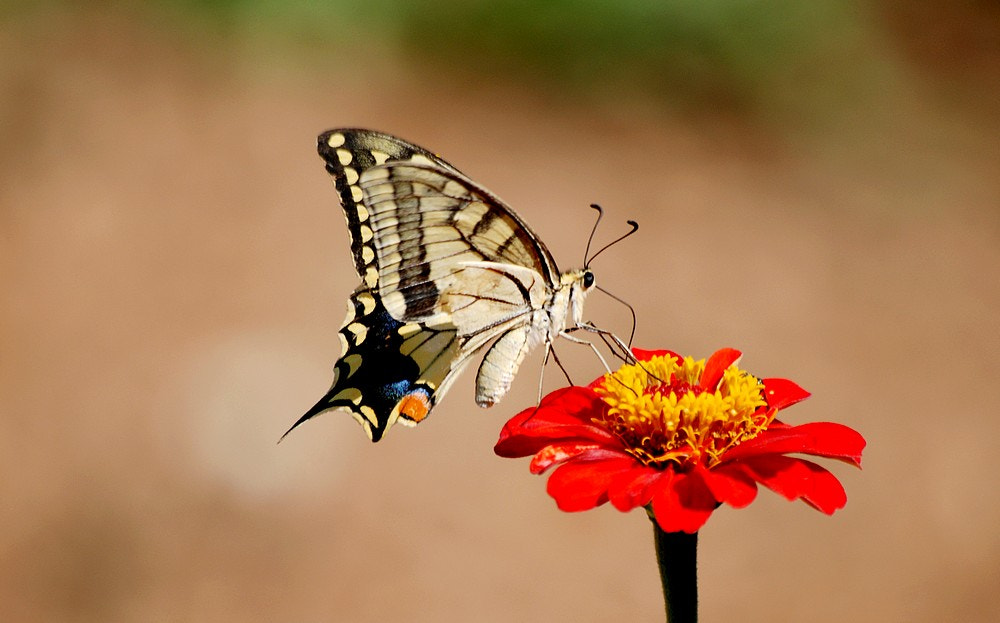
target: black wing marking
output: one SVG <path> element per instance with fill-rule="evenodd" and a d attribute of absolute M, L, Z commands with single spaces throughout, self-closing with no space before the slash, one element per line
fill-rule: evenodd
<path fill-rule="evenodd" d="M 348 315 L 340 332 L 345 351 L 334 366 L 334 381 L 327 394 L 302 416 L 284 435 L 311 418 L 328 410 L 342 408 L 348 409 L 373 441 L 378 441 L 397 418 L 414 423 L 424 419 L 457 372 L 458 346 L 453 327 L 433 327 L 396 321 L 372 292 L 364 288 L 360 288 L 350 296 Z"/>
<path fill-rule="evenodd" d="M 362 195 L 357 183 L 359 178 L 366 170 L 387 162 L 421 158 L 447 170 L 458 171 L 453 166 L 427 150 L 390 135 L 374 131 L 361 129 L 333 129 L 322 133 L 317 139 L 317 149 L 320 156 L 324 159 L 328 173 L 333 177 L 345 215 L 351 240 L 351 248 L 357 272 L 362 279 L 371 278 L 370 266 L 377 272 L 374 249 L 371 245 L 371 229 L 363 229 L 368 218 L 368 211 L 362 200 Z M 365 282 L 373 289 L 377 284 Z"/>

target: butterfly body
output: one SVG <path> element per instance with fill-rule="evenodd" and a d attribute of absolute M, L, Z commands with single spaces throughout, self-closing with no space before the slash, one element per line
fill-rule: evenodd
<path fill-rule="evenodd" d="M 348 409 L 374 442 L 396 421 L 413 424 L 423 420 L 476 352 L 486 349 L 476 377 L 476 402 L 488 408 L 506 394 L 523 359 L 532 348 L 551 341 L 582 321 L 584 298 L 595 281 L 589 269 L 560 272 L 547 249 L 522 220 L 497 197 L 430 152 L 393 136 L 367 130 L 341 129 L 320 134 L 317 147 L 335 181 L 347 221 L 355 267 L 362 283 L 349 298 L 347 317 L 340 331 L 342 354 L 334 367 L 335 377 L 330 391 L 291 428 L 328 409 Z"/>

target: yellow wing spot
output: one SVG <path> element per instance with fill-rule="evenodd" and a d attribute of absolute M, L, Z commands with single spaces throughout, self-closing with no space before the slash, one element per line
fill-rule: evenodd
<path fill-rule="evenodd" d="M 371 263 L 375 258 L 375 254 L 373 250 L 370 246 L 362 246 L 362 258 L 365 264 Z"/>
<path fill-rule="evenodd" d="M 430 165 L 434 164 L 432 160 L 421 154 L 416 154 L 409 160 L 412 162 L 417 164 Z"/>
<path fill-rule="evenodd" d="M 356 405 L 360 403 L 362 396 L 361 392 L 358 388 L 352 387 L 348 387 L 343 390 L 330 399 L 330 402 L 348 401 Z"/>
<path fill-rule="evenodd" d="M 369 242 L 373 237 L 373 231 L 370 227 L 365 225 L 360 225 L 360 234 L 363 242 Z"/>
<path fill-rule="evenodd" d="M 399 415 L 398 402 L 397 405 L 390 413 L 385 428 L 386 431 L 393 426 L 397 422 Z M 414 426 L 413 423 L 406 420 L 402 420 L 404 424 L 410 426 Z"/>
<path fill-rule="evenodd" d="M 421 331 L 420 325 L 416 324 L 406 324 L 398 328 L 397 333 L 405 339 Z"/>
<path fill-rule="evenodd" d="M 429 412 L 431 406 L 428 398 L 423 391 L 416 391 L 406 395 L 401 400 L 398 407 L 400 416 L 417 423 L 425 419 Z"/>
<path fill-rule="evenodd" d="M 372 426 L 361 414 L 357 412 L 352 410 L 350 413 L 354 420 L 358 422 L 362 427 L 370 440 L 373 440 L 373 430 Z"/>
<path fill-rule="evenodd" d="M 341 165 L 347 165 L 351 163 L 353 159 L 353 154 L 349 150 L 342 148 L 338 148 L 336 151 L 338 159 Z"/>
<path fill-rule="evenodd" d="M 377 164 L 379 165 L 384 164 L 388 160 L 389 156 L 387 153 L 376 150 L 371 150 L 371 154 Z"/>
<path fill-rule="evenodd" d="M 367 405 L 361 405 L 358 410 L 372 425 L 377 425 L 377 416 L 373 408 Z"/>
<path fill-rule="evenodd" d="M 347 326 L 346 329 L 354 335 L 354 340 L 355 344 L 361 344 L 367 336 L 368 328 L 361 323 L 355 322 Z"/>
<path fill-rule="evenodd" d="M 378 280 L 378 272 L 376 268 L 372 266 L 368 266 L 364 279 L 365 284 L 370 288 L 376 287 Z"/>
<path fill-rule="evenodd" d="M 351 190 L 352 199 L 356 202 L 362 201 L 363 197 L 363 193 L 361 189 L 355 185 L 350 186 Z"/>
<path fill-rule="evenodd" d="M 370 293 L 367 292 L 357 296 L 356 300 L 362 304 L 363 315 L 367 315 L 374 311 L 376 304 L 374 296 Z"/>
<path fill-rule="evenodd" d="M 346 142 L 346 138 L 343 134 L 338 132 L 332 134 L 328 137 L 327 142 L 330 147 L 335 148 L 342 146 Z"/>
<path fill-rule="evenodd" d="M 340 342 L 341 349 L 341 353 L 346 353 L 349 349 L 349 343 L 345 335 L 342 332 L 337 334 Z"/>
<path fill-rule="evenodd" d="M 354 185 L 358 181 L 359 177 L 358 173 L 355 168 L 349 167 L 344 167 L 344 173 L 347 180 L 348 184 Z"/>
<path fill-rule="evenodd" d="M 358 370 L 361 365 L 362 361 L 362 356 L 356 353 L 347 356 L 343 358 L 343 362 L 348 366 L 348 370 L 347 379 L 351 376 Z"/>
<path fill-rule="evenodd" d="M 346 315 L 342 323 L 342 327 L 345 326 L 355 319 L 355 307 L 352 301 L 348 300 L 346 304 Z"/>
<path fill-rule="evenodd" d="M 370 218 L 370 214 L 367 208 L 363 204 L 359 203 L 356 206 L 357 214 L 358 212 L 359 221 L 366 221 Z M 352 195 L 353 197 L 353 190 Z"/>

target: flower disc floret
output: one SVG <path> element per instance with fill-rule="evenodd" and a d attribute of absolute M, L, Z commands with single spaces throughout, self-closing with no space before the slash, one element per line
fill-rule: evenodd
<path fill-rule="evenodd" d="M 705 360 L 659 355 L 607 374 L 594 390 L 610 408 L 594 419 L 620 439 L 625 450 L 646 465 L 662 468 L 671 463 L 684 468 L 700 461 L 710 468 L 719 462 L 723 453 L 741 443 L 755 437 L 769 425 L 774 415 L 759 409 L 767 405 L 759 379 L 731 364 L 713 387 L 700 385 L 706 366 Z"/>

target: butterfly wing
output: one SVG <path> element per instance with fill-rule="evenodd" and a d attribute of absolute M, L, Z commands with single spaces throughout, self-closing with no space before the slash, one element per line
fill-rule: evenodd
<path fill-rule="evenodd" d="M 458 313 L 470 318 L 487 317 L 491 320 L 529 311 L 542 303 L 536 299 L 553 287 L 559 273 L 549 252 L 523 221 L 498 198 L 457 171 L 419 162 L 392 162 L 369 170 L 361 175 L 360 182 L 364 203 L 369 211 L 378 270 L 379 291 L 389 313 L 401 320 L 454 321 L 462 335 L 468 332 Z M 494 274 L 510 277 L 516 271 L 519 279 L 491 279 L 491 271 L 483 269 L 483 262 L 495 264 Z M 499 295 L 495 289 L 499 284 L 515 291 Z M 476 301 L 497 303 L 489 310 L 485 304 L 468 308 Z"/>
<path fill-rule="evenodd" d="M 457 169 L 431 152 L 390 135 L 366 130 L 347 129 L 327 131 L 318 137 L 318 150 L 334 180 L 347 221 L 355 267 L 363 283 L 350 297 L 347 316 L 340 331 L 342 354 L 334 367 L 334 382 L 326 395 L 291 427 L 334 407 L 348 409 L 373 441 L 378 441 L 395 421 L 414 424 L 425 418 L 473 354 L 495 338 L 517 331 L 517 337 L 498 341 L 487 354 L 489 374 L 481 366 L 476 400 L 487 406 L 504 394 L 531 340 L 528 312 L 542 304 L 558 273 L 550 254 L 523 222 L 502 201 L 461 174 Z"/>
<path fill-rule="evenodd" d="M 328 392 L 292 426 L 286 434 L 307 420 L 328 410 L 341 408 L 349 411 L 373 441 L 378 441 L 395 421 L 413 424 L 422 420 L 461 369 L 455 328 L 450 325 L 398 321 L 389 314 L 382 303 L 377 287 L 377 267 L 368 210 L 364 204 L 358 183 L 360 175 L 370 168 L 396 160 L 426 162 L 450 171 L 453 167 L 427 150 L 387 134 L 363 129 L 335 129 L 319 134 L 317 149 L 334 181 L 348 226 L 355 267 L 363 282 L 349 298 L 346 317 L 339 332 L 342 354 L 334 366 L 334 380 Z"/>
<path fill-rule="evenodd" d="M 369 223 L 370 213 L 363 201 L 362 191 L 358 184 L 360 176 L 370 169 L 388 162 L 402 161 L 430 163 L 444 170 L 457 171 L 451 165 L 427 150 L 390 135 L 370 130 L 356 129 L 335 129 L 320 134 L 317 140 L 317 148 L 320 156 L 324 159 L 328 173 L 333 177 L 347 222 L 356 270 L 369 288 L 376 288 L 378 270 L 373 243 L 373 233 Z"/>
<path fill-rule="evenodd" d="M 307 420 L 330 409 L 342 408 L 348 410 L 364 429 L 371 440 L 377 442 L 396 421 L 414 425 L 423 420 L 460 370 L 459 347 L 455 328 L 450 325 L 433 325 L 399 322 L 388 313 L 376 294 L 362 285 L 349 298 L 347 316 L 339 333 L 343 353 L 334 366 L 334 380 L 328 392 L 291 427 L 290 431 Z"/>
<path fill-rule="evenodd" d="M 519 217 L 494 195 L 457 172 L 427 163 L 392 162 L 366 171 L 360 180 L 364 203 L 368 207 L 378 265 L 379 290 L 387 311 L 397 319 L 430 322 L 451 322 L 457 329 L 463 355 L 476 351 L 497 338 L 484 357 L 476 378 L 476 404 L 490 407 L 508 392 L 515 374 L 528 351 L 548 335 L 549 317 L 542 309 L 549 303 L 558 271 L 549 252 Z"/>

